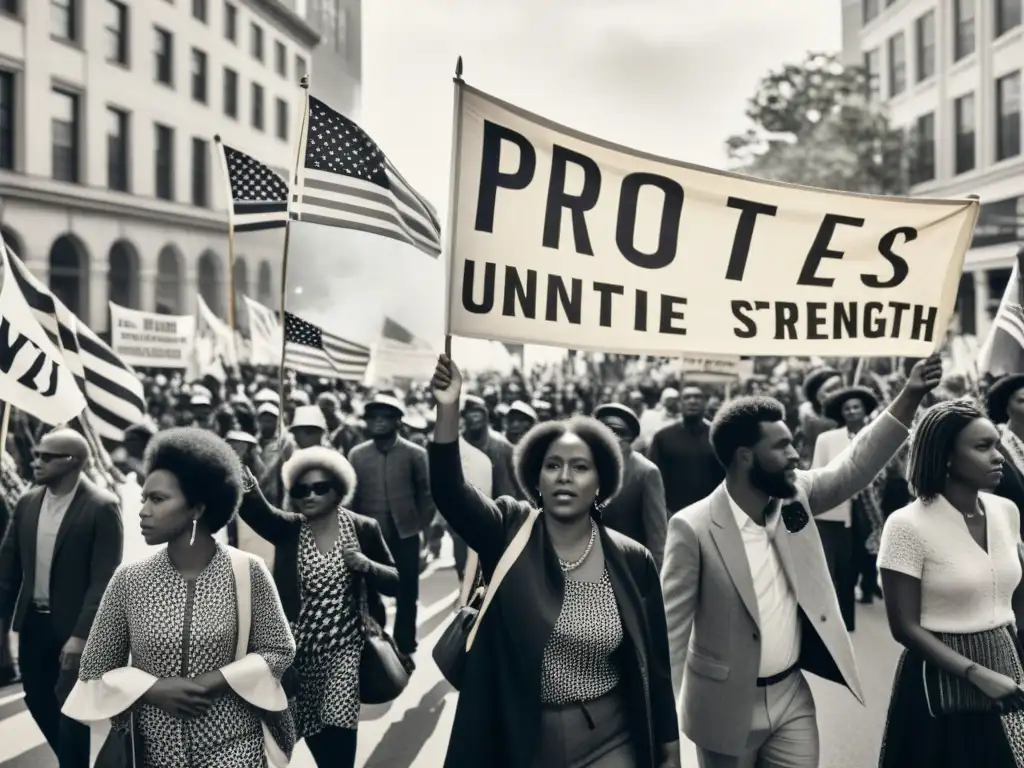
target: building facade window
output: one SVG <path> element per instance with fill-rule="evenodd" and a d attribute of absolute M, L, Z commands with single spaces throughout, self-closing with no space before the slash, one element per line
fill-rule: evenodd
<path fill-rule="evenodd" d="M 287 51 L 285 45 L 279 41 L 275 41 L 275 69 L 278 75 L 283 77 L 287 77 Z"/>
<path fill-rule="evenodd" d="M 77 41 L 77 0 L 50 0 L 51 22 L 51 33 L 53 37 L 61 40 L 73 42 Z"/>
<path fill-rule="evenodd" d="M 936 40 L 935 11 L 929 11 L 917 19 L 915 23 L 916 67 L 916 76 L 919 83 L 935 75 L 936 65 Z"/>
<path fill-rule="evenodd" d="M 52 92 L 53 110 L 51 126 L 52 166 L 52 177 L 57 180 L 74 183 L 80 182 L 80 172 L 81 112 L 79 95 L 53 87 Z"/>
<path fill-rule="evenodd" d="M 238 11 L 236 6 L 229 2 L 225 2 L 224 7 L 224 35 L 226 39 L 237 44 L 238 24 Z"/>
<path fill-rule="evenodd" d="M 173 87 L 174 82 L 173 73 L 174 62 L 173 49 L 173 37 L 170 32 L 159 27 L 155 27 L 155 81 Z"/>
<path fill-rule="evenodd" d="M 16 106 L 15 75 L 12 71 L 0 70 L 0 169 L 13 170 L 15 166 L 16 126 Z"/>
<path fill-rule="evenodd" d="M 955 157 L 954 162 L 955 173 L 960 174 L 974 169 L 976 162 L 976 130 L 975 101 L 974 94 L 970 93 L 955 99 L 954 104 Z"/>
<path fill-rule="evenodd" d="M 995 8 L 995 16 L 994 25 L 995 37 L 999 37 L 1022 24 L 1022 4 L 1024 0 L 994 0 Z"/>
<path fill-rule="evenodd" d="M 125 66 L 129 64 L 129 11 L 127 6 L 118 0 L 106 0 L 106 10 L 107 16 L 105 26 L 107 45 L 106 57 L 108 62 Z"/>
<path fill-rule="evenodd" d="M 208 13 L 207 0 L 192 0 L 192 17 L 204 24 L 208 23 Z"/>
<path fill-rule="evenodd" d="M 915 148 L 914 161 L 912 165 L 912 183 L 916 184 L 934 180 L 936 166 L 935 161 L 935 116 L 933 112 L 918 117 L 915 128 Z"/>
<path fill-rule="evenodd" d="M 881 91 L 880 52 L 878 48 L 865 52 L 863 67 L 864 67 L 867 89 L 867 96 L 870 101 L 876 101 L 880 99 Z"/>
<path fill-rule="evenodd" d="M 958 61 L 974 53 L 976 46 L 976 0 L 953 0 L 953 60 Z"/>
<path fill-rule="evenodd" d="M 208 71 L 207 54 L 196 48 L 192 48 L 192 59 L 191 88 L 193 100 L 205 104 L 208 99 Z"/>
<path fill-rule="evenodd" d="M 258 24 L 252 23 L 250 29 L 250 47 L 252 57 L 260 62 L 264 62 L 264 31 Z"/>
<path fill-rule="evenodd" d="M 253 128 L 261 131 L 265 129 L 264 106 L 264 90 L 262 86 L 253 82 L 251 90 L 251 124 Z"/>
<path fill-rule="evenodd" d="M 130 149 L 130 130 L 129 115 L 126 111 L 112 107 L 107 107 L 107 114 L 108 123 L 107 132 L 107 187 L 112 190 L 126 192 L 130 191 L 129 155 Z"/>
<path fill-rule="evenodd" d="M 207 141 L 193 137 L 192 142 L 192 204 L 198 207 L 209 207 L 209 146 Z"/>
<path fill-rule="evenodd" d="M 166 125 L 155 124 L 155 197 L 169 201 L 174 199 L 174 167 L 175 163 L 174 140 L 174 130 Z"/>
<path fill-rule="evenodd" d="M 863 17 L 863 23 L 866 24 L 873 20 L 879 14 L 879 0 L 864 0 L 862 5 Z"/>
<path fill-rule="evenodd" d="M 0 13 L 8 14 L 15 17 L 19 17 L 19 0 L 0 0 Z"/>
<path fill-rule="evenodd" d="M 1018 156 L 1021 150 L 1021 123 L 1020 118 L 1021 84 L 1020 71 L 999 78 L 996 82 L 996 161 Z"/>
<path fill-rule="evenodd" d="M 301 83 L 302 78 L 308 74 L 307 66 L 307 62 L 302 56 L 296 55 L 295 58 L 295 65 L 294 65 L 296 81 Z"/>
<path fill-rule="evenodd" d="M 906 61 L 905 38 L 904 33 L 900 32 L 890 37 L 887 43 L 889 66 L 889 98 L 895 97 L 905 91 L 907 82 L 906 73 Z"/>
<path fill-rule="evenodd" d="M 277 98 L 275 103 L 276 107 L 276 134 L 278 138 L 284 141 L 288 141 L 288 105 L 283 99 Z"/>
<path fill-rule="evenodd" d="M 239 107 L 238 98 L 238 74 L 233 70 L 229 68 L 224 68 L 224 114 L 237 120 Z"/>

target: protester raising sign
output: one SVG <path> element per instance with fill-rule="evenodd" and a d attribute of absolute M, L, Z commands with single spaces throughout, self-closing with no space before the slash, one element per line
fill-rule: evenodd
<path fill-rule="evenodd" d="M 0 290 L 0 400 L 24 411 L 50 425 L 62 424 L 78 416 L 86 408 L 86 401 L 71 372 L 65 364 L 61 352 L 57 349 L 35 317 L 11 272 L 6 248 L 0 238 L 0 259 L 3 263 Z"/>
<path fill-rule="evenodd" d="M 137 367 L 185 369 L 188 365 L 195 334 L 195 318 L 191 316 L 164 315 L 129 309 L 110 302 L 111 340 L 113 351 L 127 364 Z"/>
<path fill-rule="evenodd" d="M 940 344 L 955 302 L 963 261 L 978 211 L 978 201 L 884 198 L 827 191 L 762 181 L 654 157 L 578 133 L 460 84 L 457 119 L 447 331 L 455 335 L 639 354 L 926 356 Z"/>

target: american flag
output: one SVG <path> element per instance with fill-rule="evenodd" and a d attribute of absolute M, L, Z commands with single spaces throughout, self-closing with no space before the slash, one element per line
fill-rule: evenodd
<path fill-rule="evenodd" d="M 247 154 L 218 141 L 223 156 L 229 188 L 229 194 L 232 204 L 229 210 L 229 219 L 234 232 L 241 232 L 281 228 L 285 226 L 288 214 L 288 185 L 285 179 L 268 167 Z"/>
<path fill-rule="evenodd" d="M 370 348 L 324 332 L 321 328 L 285 311 L 284 333 L 285 345 L 284 367 L 315 377 L 353 381 L 360 381 L 364 378 L 370 359 Z"/>
<path fill-rule="evenodd" d="M 979 375 L 988 373 L 998 377 L 1012 373 L 1024 372 L 1024 286 L 1021 279 L 1021 269 L 1024 258 L 1024 247 L 1019 251 L 997 313 L 977 356 L 977 363 Z"/>
<path fill-rule="evenodd" d="M 372 139 L 356 124 L 314 97 L 309 97 L 305 155 L 291 199 L 290 217 L 296 220 L 362 231 L 405 242 L 435 258 L 441 253 L 440 226 L 435 209 L 409 185 Z"/>
<path fill-rule="evenodd" d="M 15 254 L 8 248 L 8 262 L 13 276 L 33 313 L 54 344 L 63 349 L 65 363 L 74 375 L 86 399 L 91 416 L 89 420 L 107 450 L 112 450 L 122 443 L 125 428 L 145 421 L 146 405 L 142 383 L 133 369 L 125 363 L 86 325 L 79 323 L 78 318 L 38 280 Z"/>

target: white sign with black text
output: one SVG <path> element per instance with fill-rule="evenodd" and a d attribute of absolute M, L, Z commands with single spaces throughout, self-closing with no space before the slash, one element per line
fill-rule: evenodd
<path fill-rule="evenodd" d="M 655 157 L 576 132 L 461 84 L 459 98 L 447 333 L 463 336 L 632 354 L 677 355 L 684 353 L 759 356 L 927 356 L 940 344 L 955 303 L 963 262 L 979 208 L 978 201 L 886 198 L 827 191 L 754 179 Z"/>
<path fill-rule="evenodd" d="M 111 344 L 115 353 L 126 363 L 134 367 L 151 368 L 170 368 L 185 369 L 188 365 L 195 337 L 195 318 L 191 316 L 166 315 L 129 309 L 110 302 L 111 328 Z"/>

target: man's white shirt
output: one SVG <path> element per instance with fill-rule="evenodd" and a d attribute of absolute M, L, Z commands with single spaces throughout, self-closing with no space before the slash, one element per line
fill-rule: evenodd
<path fill-rule="evenodd" d="M 787 577 L 774 542 L 774 537 L 779 534 L 781 515 L 777 507 L 766 521 L 766 526 L 759 526 L 744 512 L 726 491 L 742 539 L 752 578 L 758 609 L 761 640 L 761 653 L 759 677 L 769 677 L 791 668 L 799 659 L 801 638 L 796 595 Z"/>

